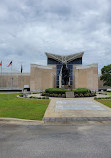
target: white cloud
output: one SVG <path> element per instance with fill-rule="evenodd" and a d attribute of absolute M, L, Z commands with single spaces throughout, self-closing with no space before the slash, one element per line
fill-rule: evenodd
<path fill-rule="evenodd" d="M 41 0 L 24 0 L 20 1 L 16 0 L 5 0 L 0 2 L 0 60 L 3 60 L 3 63 L 6 63 L 13 59 L 14 68 L 19 69 L 21 64 L 25 65 L 24 66 L 24 71 L 30 71 L 30 63 L 45 63 L 46 59 L 44 52 L 49 52 L 59 54 L 67 54 L 80 52 L 85 50 L 85 54 L 83 58 L 83 64 L 99 63 L 99 69 L 105 65 L 110 64 L 111 62 L 111 20 L 110 16 L 111 2 L 108 0 L 95 0 L 91 1 L 87 0 Z"/>

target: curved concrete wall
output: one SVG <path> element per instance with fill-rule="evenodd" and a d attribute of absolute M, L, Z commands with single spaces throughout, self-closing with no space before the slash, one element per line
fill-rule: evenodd
<path fill-rule="evenodd" d="M 45 90 L 47 88 L 53 88 L 55 87 L 56 89 L 56 68 L 55 66 L 51 67 L 47 66 L 42 66 L 34 64 L 32 64 L 31 67 L 31 71 L 30 84 L 30 88 L 32 91 L 39 90 L 39 91 L 41 90 Z"/>

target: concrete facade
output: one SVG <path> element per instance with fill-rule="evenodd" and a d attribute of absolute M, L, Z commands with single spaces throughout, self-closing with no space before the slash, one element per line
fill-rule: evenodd
<path fill-rule="evenodd" d="M 24 88 L 24 85 L 29 85 L 30 88 L 30 73 L 22 73 L 24 74 L 18 73 L 11 73 L 13 74 L 9 73 L 2 73 L 4 74 L 0 75 L 0 88 L 3 89 L 1 88 L 6 89 L 4 88 L 9 89 L 20 89 Z"/>
<path fill-rule="evenodd" d="M 107 87 L 103 86 L 103 81 L 100 81 L 100 77 L 98 77 L 98 65 L 96 64 L 87 65 L 87 66 L 82 65 L 82 59 L 83 53 L 79 53 L 67 56 L 61 56 L 57 55 L 49 54 L 46 53 L 48 58 L 48 61 L 47 66 L 44 66 L 35 64 L 31 64 L 30 69 L 30 73 L 8 73 L 4 73 L 1 75 L 0 76 L 0 89 L 4 88 L 9 89 L 20 89 L 24 88 L 24 85 L 28 85 L 29 86 L 31 91 L 41 91 L 46 89 L 47 88 L 54 88 L 58 87 L 58 82 L 59 84 L 60 82 L 60 73 L 62 66 L 62 62 L 66 63 L 69 68 L 70 68 L 71 72 L 71 76 L 72 78 L 70 81 L 70 85 L 71 85 L 73 89 L 78 88 L 88 88 L 95 91 L 95 90 L 109 88 L 111 87 Z M 67 61 L 68 62 L 70 63 L 67 64 Z"/>
<path fill-rule="evenodd" d="M 98 88 L 98 65 L 96 64 L 91 64 L 93 65 L 82 66 L 84 65 L 74 66 L 73 71 L 73 77 L 74 79 L 73 88 L 88 88 L 92 90 L 96 90 L 97 92 Z"/>
<path fill-rule="evenodd" d="M 49 66 L 31 65 L 31 70 L 30 83 L 30 87 L 32 91 L 35 90 L 43 90 L 47 88 L 56 88 L 56 67 L 51 65 Z M 97 64 L 93 64 L 93 65 L 84 66 L 82 65 L 76 66 L 76 64 L 73 68 L 73 88 L 88 88 L 92 90 L 98 90 L 98 66 Z"/>
<path fill-rule="evenodd" d="M 56 88 L 56 68 L 55 66 L 51 67 L 53 66 L 48 67 L 50 66 L 42 66 L 34 64 L 31 65 L 30 81 L 30 89 L 33 91 L 41 90 L 45 90 L 47 88 Z"/>

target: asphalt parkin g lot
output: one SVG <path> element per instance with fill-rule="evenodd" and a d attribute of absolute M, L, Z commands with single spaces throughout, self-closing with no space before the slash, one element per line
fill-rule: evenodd
<path fill-rule="evenodd" d="M 45 125 L 43 121 L 32 121 L 16 119 L 7 119 L 3 118 L 4 122 L 1 118 L 0 125 L 0 158 L 45 158 L 43 157 L 52 158 L 107 158 L 111 158 L 111 123 L 110 119 L 111 113 L 111 109 L 97 102 L 90 98 L 86 99 L 59 99 L 53 98 L 50 103 L 47 109 L 44 117 Z M 69 124 L 68 122 L 64 124 L 61 120 L 65 118 L 69 120 Z M 92 119 L 88 122 L 89 117 Z M 51 118 L 54 122 L 52 124 Z M 96 121 L 92 120 L 96 118 Z M 60 124 L 56 124 L 57 121 Z"/>
<path fill-rule="evenodd" d="M 89 122 L 76 123 L 73 125 L 46 125 L 40 124 L 32 125 L 28 124 L 20 125 L 14 124 L 0 123 L 0 158 L 45 158 L 43 157 L 52 158 L 105 158 L 111 158 L 111 122 L 99 122 L 95 121 L 97 122 Z"/>

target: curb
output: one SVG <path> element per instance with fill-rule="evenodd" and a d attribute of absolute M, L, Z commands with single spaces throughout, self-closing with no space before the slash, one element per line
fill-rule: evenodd
<path fill-rule="evenodd" d="M 37 125 L 44 124 L 44 122 L 43 121 L 35 120 L 28 120 L 24 119 L 12 118 L 6 118 L 0 117 L 0 124 L 3 123 L 4 124 L 8 124 L 6 123 L 11 124 L 24 125 Z"/>
<path fill-rule="evenodd" d="M 111 117 L 69 117 L 65 118 L 67 117 L 59 118 L 60 117 L 56 118 L 58 117 L 54 118 L 50 118 L 46 117 L 48 118 L 43 118 L 44 123 L 69 123 L 73 122 L 71 123 L 76 122 L 80 122 L 95 121 L 111 121 Z"/>

